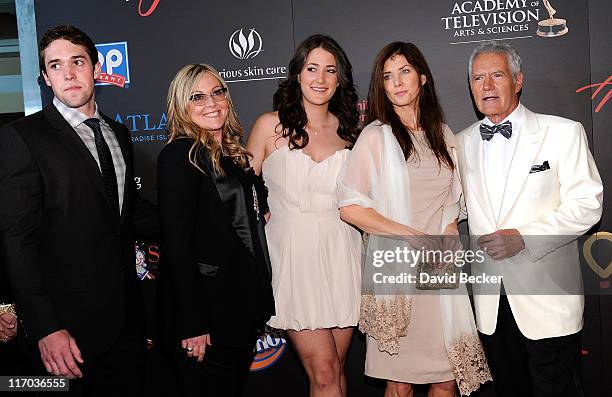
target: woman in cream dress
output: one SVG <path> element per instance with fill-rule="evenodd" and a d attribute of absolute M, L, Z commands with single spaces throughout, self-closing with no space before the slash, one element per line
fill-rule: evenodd
<path fill-rule="evenodd" d="M 371 80 L 368 101 L 369 124 L 362 132 L 339 178 L 341 217 L 369 234 L 366 259 L 376 250 L 397 248 L 403 240 L 418 249 L 422 242 L 429 249 L 457 249 L 457 221 L 461 188 L 454 155 L 455 140 L 451 131 L 443 122 L 442 112 L 436 97 L 433 78 L 425 59 L 417 47 L 409 43 L 394 42 L 383 48 L 377 56 Z M 364 272 L 365 293 L 362 298 L 360 328 L 367 336 L 366 375 L 387 380 L 386 397 L 412 396 L 412 384 L 431 384 L 429 396 L 454 396 L 457 385 L 464 396 L 491 378 L 474 324 L 470 303 L 466 294 L 442 294 L 408 288 L 403 294 L 388 290 L 383 293 L 370 292 L 368 281 L 372 264 L 366 260 Z M 435 241 L 445 241 L 441 247 Z M 445 238 L 434 238 L 441 235 L 449 236 Z"/>
<path fill-rule="evenodd" d="M 298 48 L 289 65 L 288 77 L 280 86 L 274 97 L 274 112 L 261 115 L 250 133 L 247 149 L 255 156 L 251 162 L 257 173 L 261 172 L 269 191 L 268 201 L 271 217 L 266 227 L 273 277 L 272 283 L 276 305 L 276 314 L 268 323 L 273 327 L 286 330 L 309 377 L 311 397 L 346 397 L 344 366 L 354 327 L 359 319 L 361 243 L 359 231 L 340 220 L 337 193 L 337 177 L 357 137 L 357 95 L 352 81 L 351 66 L 344 52 L 334 40 L 326 36 L 315 35 L 306 39 Z"/>

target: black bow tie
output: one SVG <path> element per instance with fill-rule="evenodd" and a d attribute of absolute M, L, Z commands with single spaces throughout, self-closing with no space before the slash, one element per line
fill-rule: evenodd
<path fill-rule="evenodd" d="M 506 138 L 510 139 L 512 132 L 512 124 L 509 120 L 500 124 L 491 126 L 484 124 L 480 124 L 480 130 L 481 138 L 486 141 L 490 141 L 493 137 L 495 133 L 499 133 Z"/>

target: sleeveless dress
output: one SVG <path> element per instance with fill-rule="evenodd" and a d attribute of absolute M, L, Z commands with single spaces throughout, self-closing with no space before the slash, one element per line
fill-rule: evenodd
<path fill-rule="evenodd" d="M 316 162 L 300 150 L 291 150 L 284 145 L 268 156 L 262 166 L 262 174 L 269 191 L 268 201 L 271 217 L 266 226 L 266 233 L 272 267 L 272 284 L 276 306 L 276 315 L 271 318 L 268 324 L 274 328 L 298 330 L 356 326 L 359 319 L 361 276 L 361 237 L 358 231 L 340 219 L 336 186 L 338 174 L 349 153 L 348 149 L 339 150 L 321 162 Z"/>
<path fill-rule="evenodd" d="M 411 316 L 407 335 L 400 339 L 399 355 L 393 355 L 379 351 L 377 341 L 368 335 L 365 372 L 368 376 L 402 382 L 419 384 L 434 383 L 455 379 L 445 348 L 439 296 L 435 291 L 417 291 L 418 295 L 413 296 Z M 413 227 L 432 235 L 439 235 L 443 207 L 457 201 L 459 197 L 452 194 L 452 185 L 460 183 L 450 170 L 444 166 L 440 169 L 437 159 L 428 146 L 423 131 L 417 131 L 412 136 L 416 155 L 412 154 L 406 163 L 411 182 L 409 196 L 411 203 Z M 452 136 L 452 132 L 447 128 L 444 134 Z M 454 191 L 461 191 L 457 187 Z"/>

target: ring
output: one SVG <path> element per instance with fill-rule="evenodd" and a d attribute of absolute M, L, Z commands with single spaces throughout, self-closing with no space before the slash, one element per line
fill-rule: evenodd
<path fill-rule="evenodd" d="M 189 353 L 193 352 L 193 347 L 188 347 L 187 346 L 186 351 Z"/>

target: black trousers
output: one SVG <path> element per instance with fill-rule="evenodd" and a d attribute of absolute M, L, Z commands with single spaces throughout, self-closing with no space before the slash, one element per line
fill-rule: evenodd
<path fill-rule="evenodd" d="M 100 354 L 91 355 L 84 357 L 85 363 L 77 364 L 83 374 L 82 378 L 69 380 L 69 392 L 41 392 L 40 397 L 47 397 L 52 394 L 64 397 L 97 397 L 120 396 L 140 397 L 144 395 L 146 343 L 140 318 L 135 311 L 135 307 L 128 307 L 123 325 L 119 336 L 110 349 Z M 37 347 L 35 351 L 35 362 L 41 375 L 49 375 L 42 364 Z"/>
<path fill-rule="evenodd" d="M 199 362 L 194 358 L 188 357 L 183 351 L 171 353 L 171 359 L 182 397 L 240 397 L 254 354 L 255 340 L 253 345 L 240 347 L 215 344 L 207 347 L 203 361 Z"/>
<path fill-rule="evenodd" d="M 580 386 L 579 365 L 581 344 L 580 333 L 565 336 L 535 340 L 528 339 L 520 332 L 510 308 L 506 295 L 501 294 L 496 329 L 492 335 L 479 334 L 481 339 L 493 378 L 498 397 L 582 397 L 583 393 Z"/>

